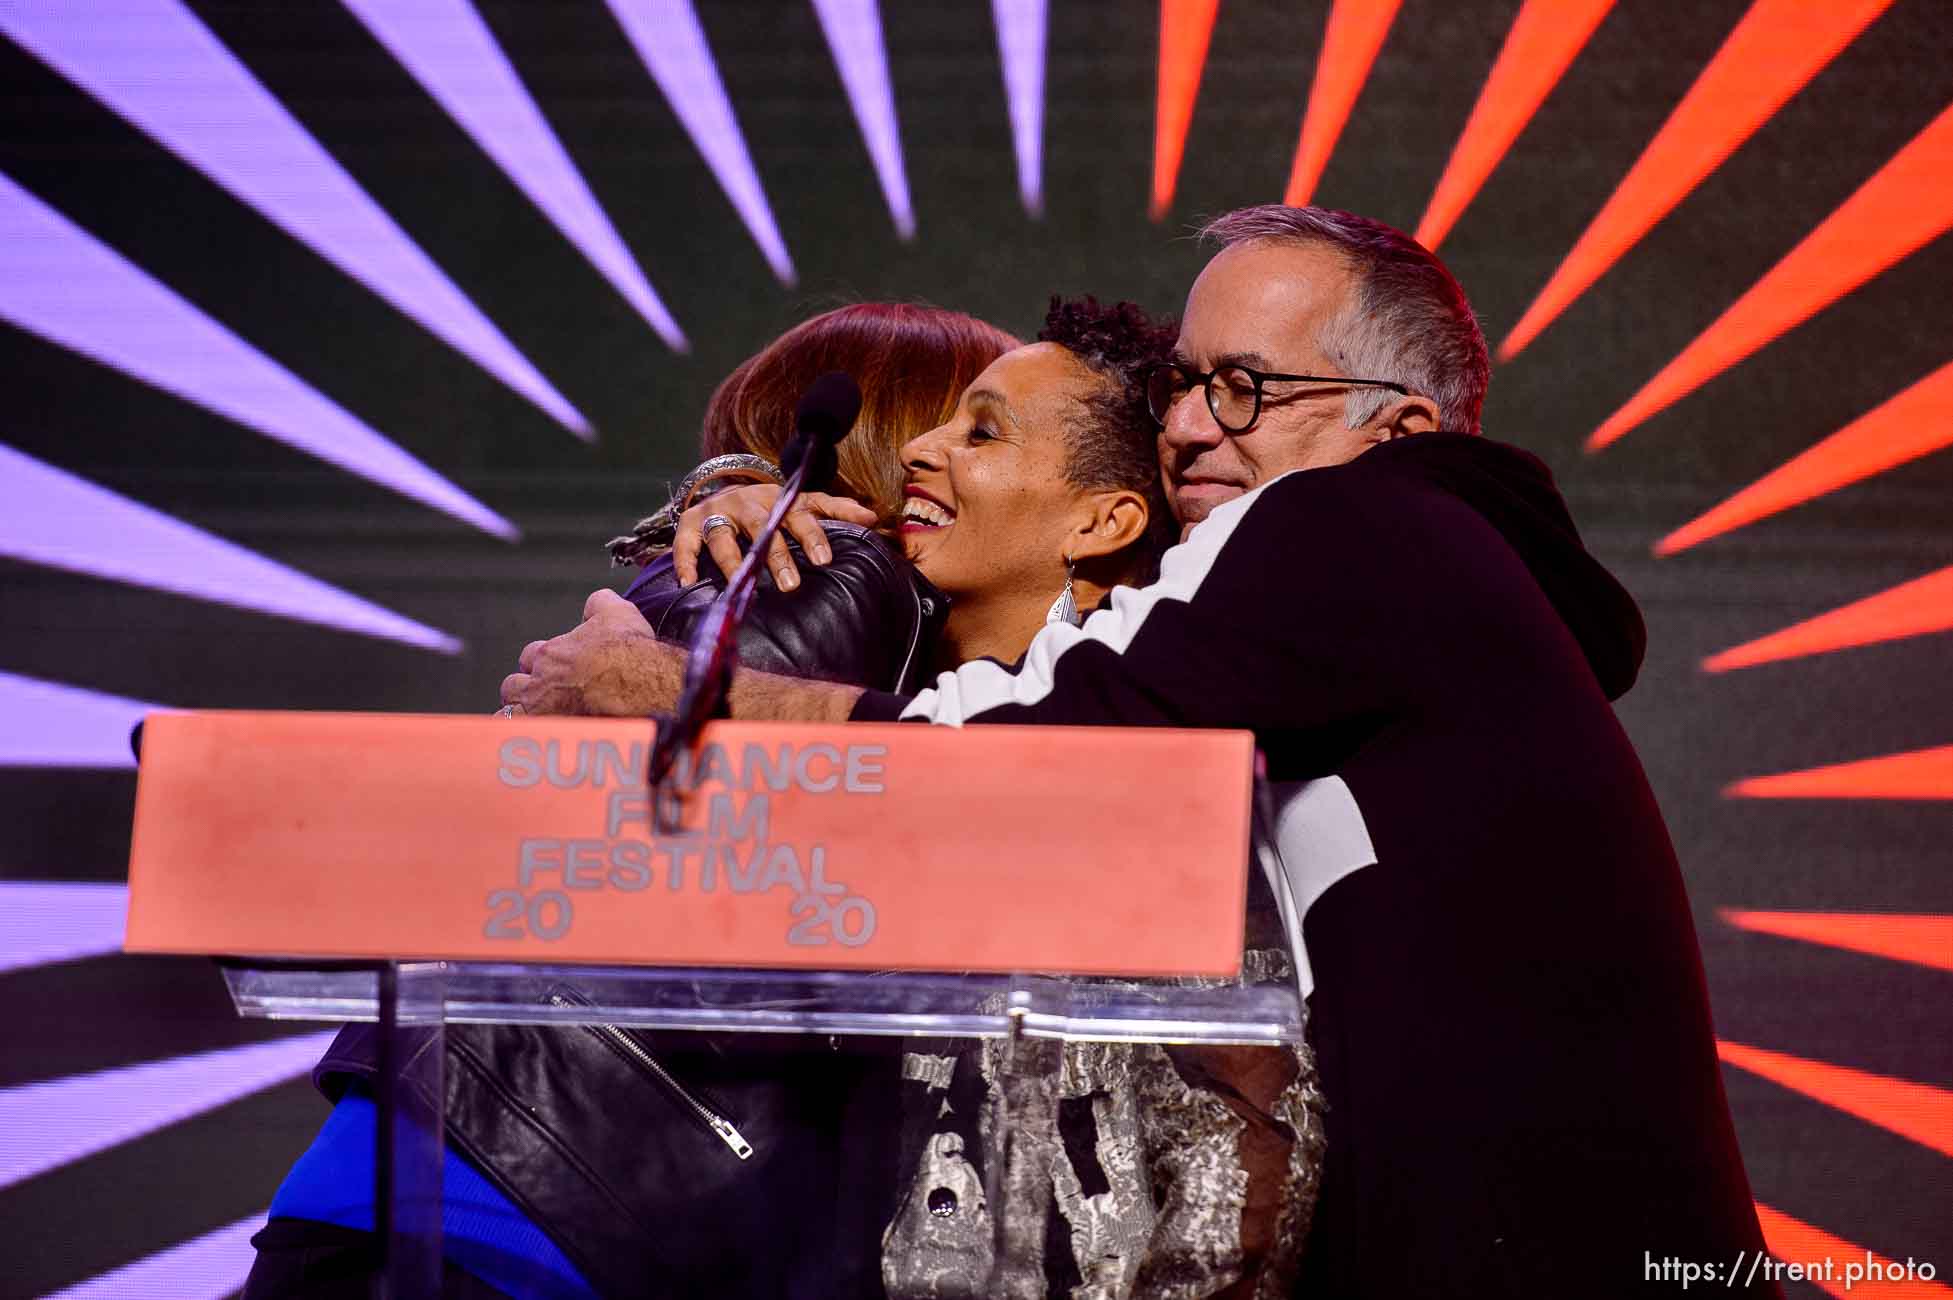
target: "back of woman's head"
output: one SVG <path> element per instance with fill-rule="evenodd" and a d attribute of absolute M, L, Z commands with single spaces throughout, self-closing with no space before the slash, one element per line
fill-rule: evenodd
<path fill-rule="evenodd" d="M 922 305 L 863 302 L 831 310 L 793 327 L 729 374 L 710 399 L 703 423 L 700 448 L 705 457 L 745 451 L 776 461 L 792 433 L 796 406 L 808 386 L 821 375 L 835 370 L 851 376 L 864 395 L 854 430 L 838 445 L 839 467 L 832 491 L 858 499 L 890 518 L 900 509 L 904 471 L 897 450 L 916 435 L 946 422 L 955 411 L 962 391 L 997 357 L 1019 345 L 1019 341 L 988 323 L 962 313 Z"/>
<path fill-rule="evenodd" d="M 1137 549 L 1137 581 L 1151 581 L 1159 558 L 1177 533 L 1161 480 L 1158 456 L 1158 423 L 1151 417 L 1145 397 L 1145 374 L 1152 365 L 1170 360 L 1179 330 L 1172 318 L 1154 319 L 1130 301 L 1104 306 L 1092 296 L 1067 300 L 1054 294 L 1038 340 L 1063 346 L 1108 383 L 1086 406 L 1085 417 L 1068 428 L 1067 478 L 1079 489 L 1125 488 L 1144 495 L 1150 512 L 1148 531 Z"/>

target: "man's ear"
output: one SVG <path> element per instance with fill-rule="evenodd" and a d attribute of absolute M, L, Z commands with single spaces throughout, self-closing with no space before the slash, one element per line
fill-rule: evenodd
<path fill-rule="evenodd" d="M 1379 444 L 1412 434 L 1438 431 L 1442 428 L 1440 411 L 1436 402 L 1427 397 L 1414 394 L 1396 400 L 1380 409 L 1365 428 L 1370 441 Z"/>
<path fill-rule="evenodd" d="M 1140 493 L 1127 489 L 1113 489 L 1092 493 L 1084 500 L 1087 510 L 1080 514 L 1077 526 L 1070 539 L 1070 555 L 1077 562 L 1119 552 L 1139 541 L 1146 533 L 1150 520 L 1150 513 L 1146 500 Z"/>

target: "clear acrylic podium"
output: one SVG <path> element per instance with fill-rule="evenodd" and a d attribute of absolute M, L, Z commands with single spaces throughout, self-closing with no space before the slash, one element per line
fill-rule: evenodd
<path fill-rule="evenodd" d="M 443 1160 L 443 1036 L 446 1023 L 515 1023 L 771 1033 L 1254 1045 L 1298 1045 L 1303 1035 L 1303 1006 L 1289 964 L 1262 952 L 1237 981 L 895 972 L 870 973 L 404 962 L 332 967 L 225 963 L 224 976 L 240 1015 L 275 1019 L 378 1021 L 382 1034 L 376 1205 L 386 1252 L 387 1296 L 438 1296 L 442 1264 L 440 1192 Z M 589 998 L 588 1006 L 549 999 L 547 990 L 568 982 Z M 993 1195 L 999 1225 L 1008 1209 Z M 994 1177 L 1000 1158 L 985 1162 Z"/>
<path fill-rule="evenodd" d="M 713 723 L 671 824 L 647 825 L 641 757 L 649 730 L 629 720 L 214 712 L 156 715 L 147 723 L 131 858 L 128 951 L 217 955 L 241 1015 L 377 1024 L 375 1204 L 388 1297 L 439 1294 L 444 1156 L 450 1024 L 628 1031 L 992 1042 L 981 1058 L 1013 1081 L 1054 1079 L 1052 1042 L 1293 1046 L 1302 1042 L 1307 975 L 1289 882 L 1265 835 L 1249 733 L 1152 730 Z M 982 1180 L 988 1185 L 1012 1155 L 1012 1103 L 986 1104 Z M 997 1281 L 1027 1220 L 986 1185 Z M 658 1141 L 656 1122 L 627 1114 L 616 1121 L 619 1143 Z M 832 921 L 808 948 L 806 908 Z M 510 926 L 508 907 L 527 898 L 528 933 Z"/>

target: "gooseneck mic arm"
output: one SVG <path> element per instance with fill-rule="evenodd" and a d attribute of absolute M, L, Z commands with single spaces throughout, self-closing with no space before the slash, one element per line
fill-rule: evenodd
<path fill-rule="evenodd" d="M 861 404 L 861 393 L 852 379 L 837 371 L 817 378 L 798 403 L 794 436 L 781 457 L 786 479 L 779 498 L 717 600 L 700 621 L 689 646 L 683 688 L 671 721 L 658 729 L 648 763 L 647 780 L 654 808 L 665 802 L 658 796 L 679 754 L 693 742 L 706 721 L 714 717 L 724 699 L 736 660 L 736 634 L 756 587 L 759 568 L 781 524 L 802 492 L 825 489 L 837 466 L 836 445 L 852 428 Z"/>

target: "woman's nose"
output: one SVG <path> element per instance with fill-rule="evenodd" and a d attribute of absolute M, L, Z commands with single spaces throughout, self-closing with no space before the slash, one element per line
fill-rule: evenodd
<path fill-rule="evenodd" d="M 900 448 L 898 454 L 905 469 L 918 470 L 930 470 L 939 469 L 942 463 L 939 441 L 936 436 L 941 430 L 932 430 L 914 437 Z"/>

